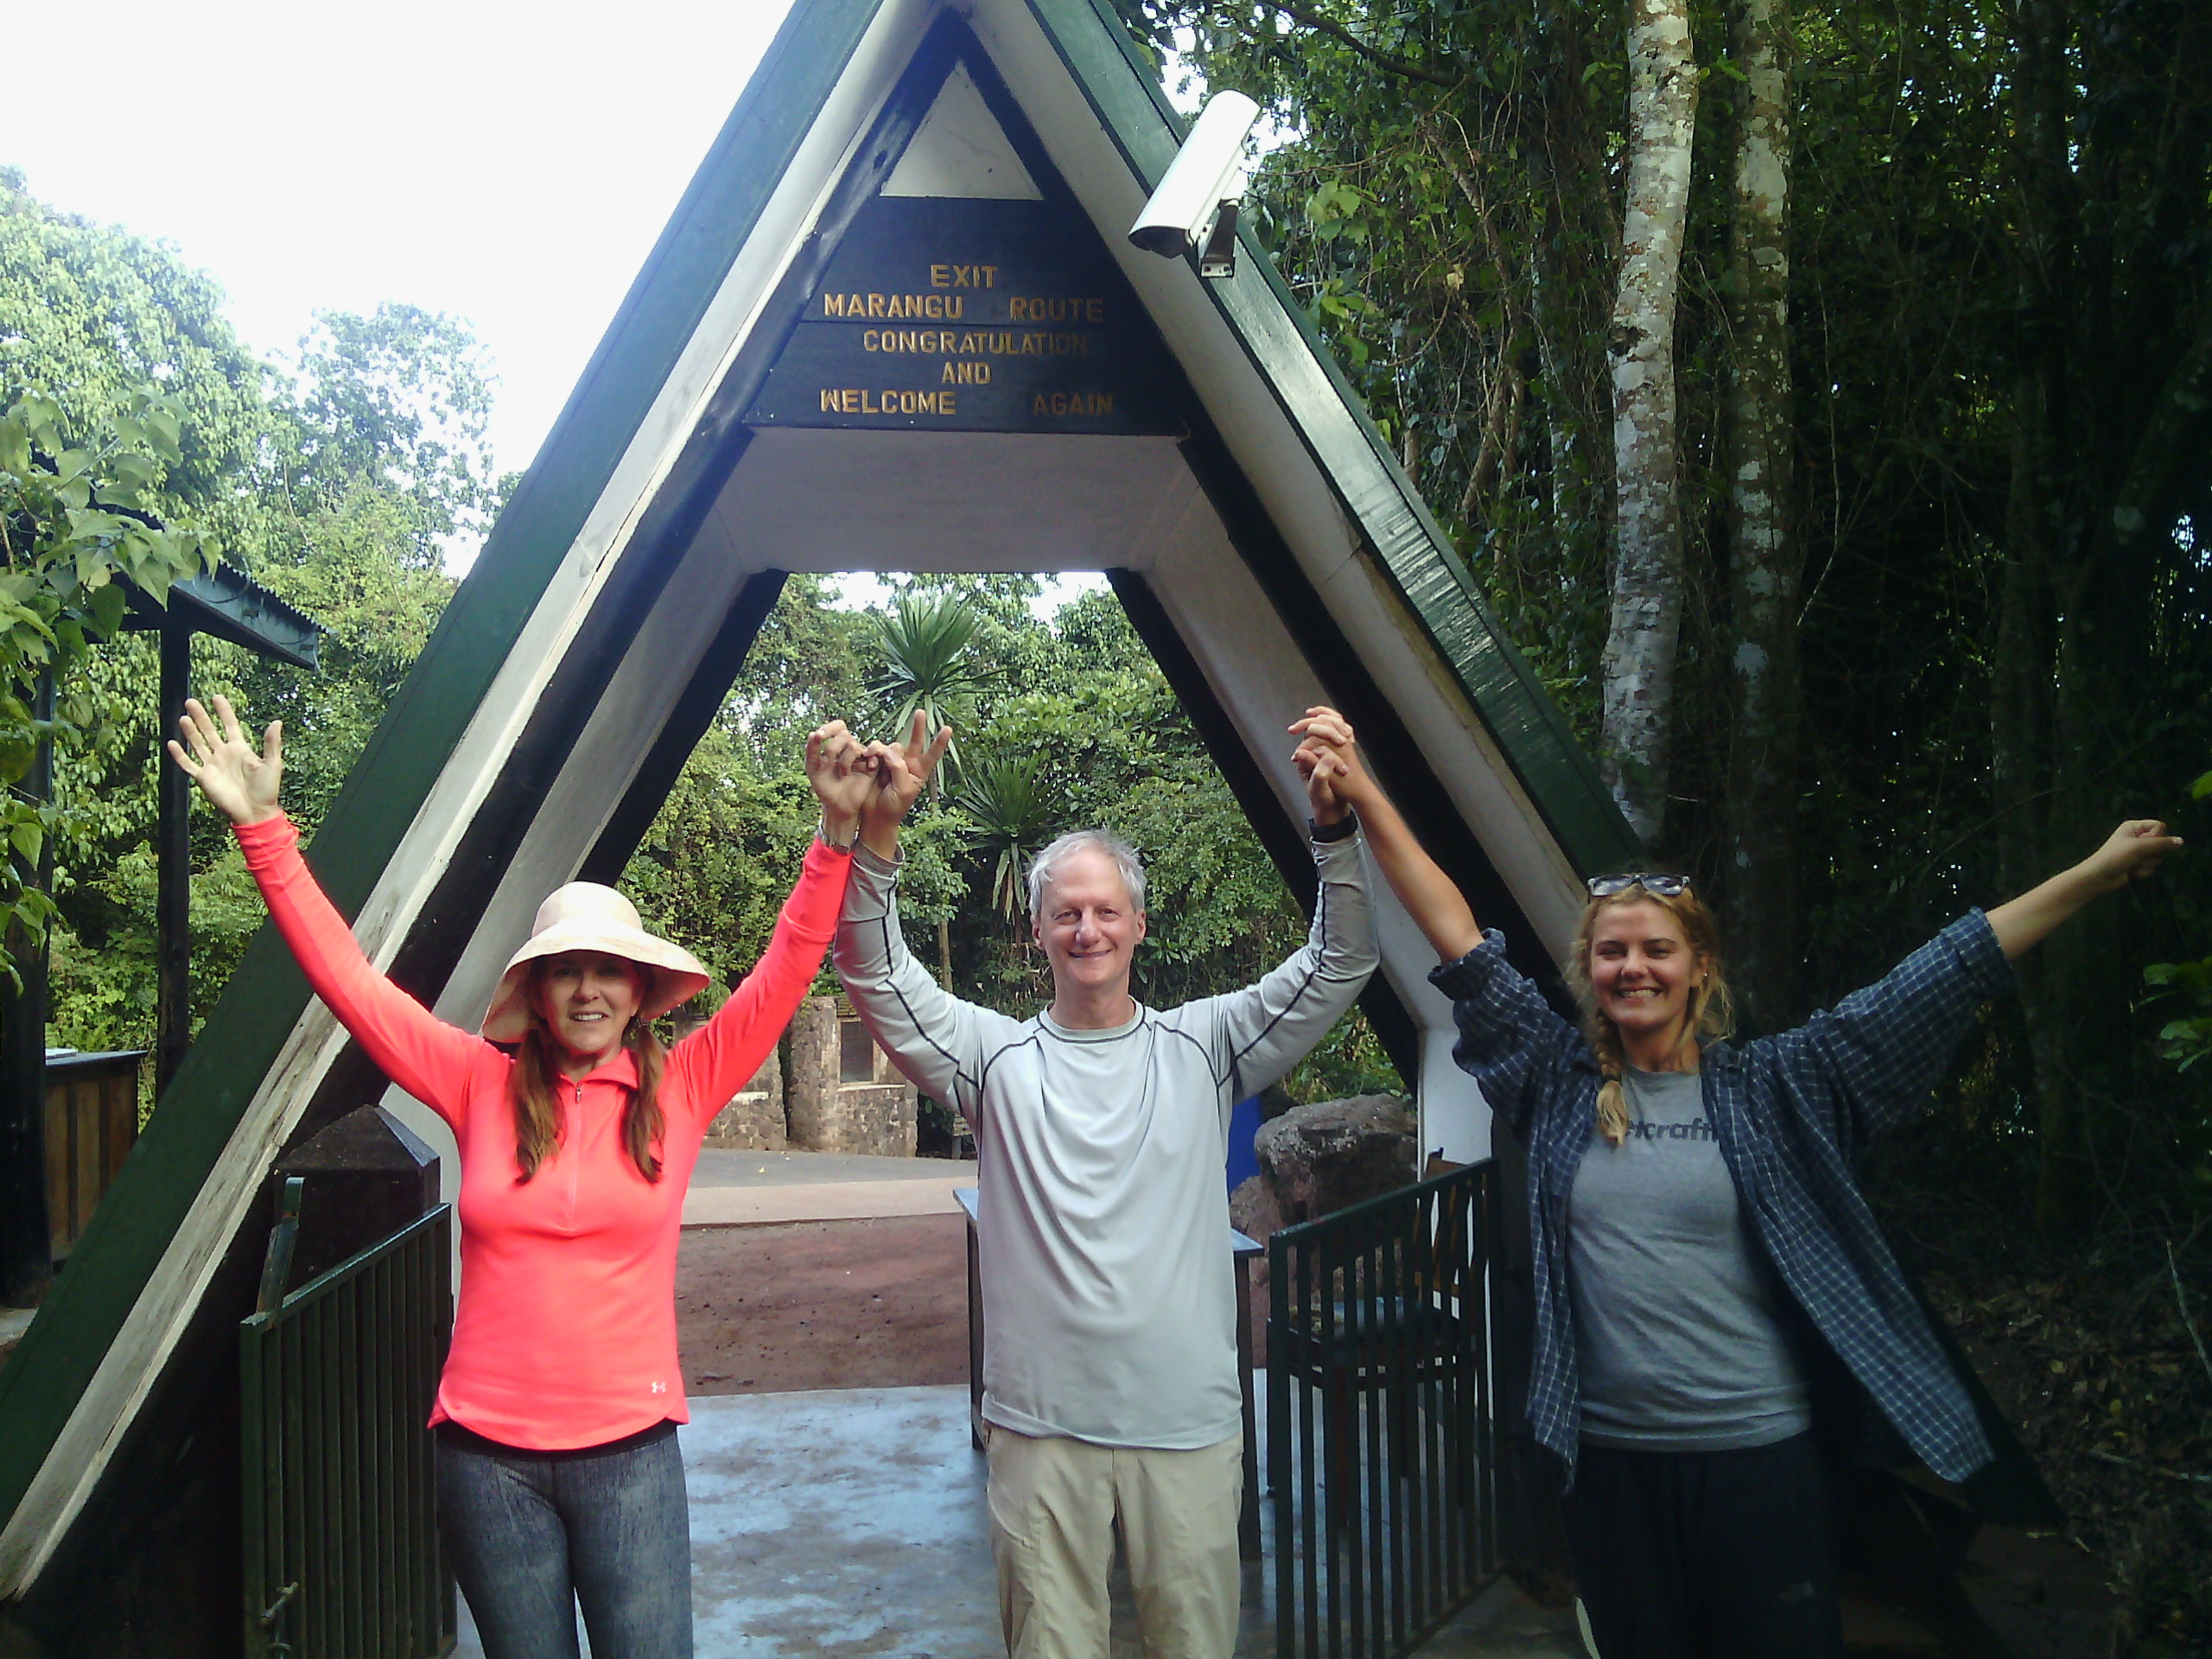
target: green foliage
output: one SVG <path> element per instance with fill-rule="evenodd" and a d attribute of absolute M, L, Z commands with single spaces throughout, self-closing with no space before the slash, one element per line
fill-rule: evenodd
<path fill-rule="evenodd" d="M 1016 758 L 1001 754 L 969 769 L 950 802 L 954 810 L 971 821 L 969 849 L 989 861 L 988 889 L 993 902 L 1007 922 L 1018 928 L 1026 918 L 1025 877 L 1027 864 L 1048 840 L 1053 810 L 1043 777 L 1045 756 L 1033 754 Z"/>
<path fill-rule="evenodd" d="M 414 563 L 435 565 L 436 547 L 454 537 L 481 538 L 498 494 L 498 480 L 484 442 L 495 376 L 466 323 L 412 306 L 386 302 L 368 318 L 340 312 L 319 313 L 314 332 L 301 344 L 296 415 L 295 492 L 304 485 L 326 507 L 365 491 L 406 518 L 402 532 L 415 540 Z"/>
<path fill-rule="evenodd" d="M 50 622 L 63 645 L 99 639 L 58 687 L 60 753 L 45 817 L 55 901 L 54 1027 L 111 1047 L 150 1041 L 152 934 L 149 838 L 160 748 L 155 726 L 156 652 L 144 636 L 111 637 L 117 589 L 99 586 L 102 557 L 156 594 L 167 588 L 158 554 L 162 524 L 194 525 L 265 586 L 324 625 L 323 672 L 310 677 L 203 637 L 193 645 L 194 689 L 227 691 L 255 720 L 286 722 L 288 806 L 311 834 L 421 649 L 454 586 L 444 563 L 482 531 L 499 491 L 482 440 L 491 377 L 464 325 L 408 306 L 385 305 L 369 318 L 323 314 L 288 378 L 245 353 L 221 315 L 219 290 L 159 245 L 49 209 L 28 195 L 20 175 L 0 169 L 0 406 L 29 388 L 61 411 L 55 443 L 31 442 L 56 465 L 81 465 L 86 503 L 60 502 L 71 532 L 92 538 L 73 615 Z M 226 830 L 204 813 L 194 823 L 195 914 L 223 890 L 235 857 Z M 195 999 L 219 989 L 236 950 L 218 909 L 194 939 Z M 6 425 L 0 426 L 0 493 L 13 487 Z M 8 518 L 10 537 L 29 520 L 19 493 Z M 29 658 L 10 666 L 18 701 Z M 71 489 L 53 475 L 32 489 Z"/>
<path fill-rule="evenodd" d="M 918 709 L 924 713 L 931 735 L 974 706 L 975 697 L 992 683 L 993 673 L 973 650 L 982 622 L 974 608 L 957 592 L 910 593 L 899 597 L 889 612 L 877 618 L 879 668 L 869 682 L 870 693 L 892 710 L 885 727 L 895 741 Z M 957 737 L 947 751 L 947 764 L 958 768 Z"/>
<path fill-rule="evenodd" d="M 2212 957 L 2196 962 L 2147 964 L 2143 971 L 2144 982 L 2181 999 L 2195 1013 L 2165 1022 L 2156 1036 L 2159 1053 L 2185 1071 L 2212 1052 Z"/>
<path fill-rule="evenodd" d="M 41 873 L 50 839 L 80 828 L 41 780 L 25 790 L 43 744 L 74 747 L 98 741 L 105 711 L 81 671 L 92 644 L 118 633 L 126 608 L 125 581 L 159 605 L 175 581 L 213 567 L 214 549 L 197 533 L 165 525 L 148 511 L 168 468 L 182 464 L 181 422 L 175 402 L 148 391 L 130 399 L 125 411 L 90 428 L 70 421 L 61 403 L 46 392 L 25 391 L 13 397 L 0 418 L 0 782 L 9 786 L 0 803 L 0 970 L 16 979 L 15 946 L 37 946 L 56 911 Z"/>
<path fill-rule="evenodd" d="M 99 431 L 130 416 L 148 387 L 159 389 L 179 423 L 177 460 L 165 464 L 158 498 L 145 504 L 150 512 L 194 522 L 237 558 L 245 540 L 242 523 L 256 511 L 250 493 L 236 487 L 262 454 L 270 433 L 267 369 L 242 348 L 221 311 L 221 289 L 160 244 L 52 209 L 28 194 L 21 173 L 0 167 L 0 387 L 44 391 L 65 405 L 73 430 Z"/>
<path fill-rule="evenodd" d="M 1299 946 L 1306 923 L 1113 594 L 1090 592 L 1063 607 L 1048 625 L 1031 614 L 1032 578 L 958 576 L 911 579 L 882 613 L 837 611 L 818 578 L 793 577 L 756 642 L 746 671 L 622 878 L 644 912 L 726 976 L 757 957 L 817 821 L 798 766 L 807 730 L 834 716 L 863 730 L 892 730 L 911 709 L 916 676 L 890 666 L 886 638 L 960 637 L 966 655 L 933 651 L 941 715 L 957 709 L 968 760 L 945 801 L 919 806 L 902 834 L 901 914 L 913 951 L 931 961 L 945 925 L 958 994 L 1025 1017 L 1050 998 L 1050 981 L 1030 941 L 1023 879 L 1027 858 L 1060 832 L 1101 824 L 1128 837 L 1147 865 L 1149 936 L 1137 959 L 1138 994 L 1162 1007 L 1249 983 Z M 1316 1096 L 1402 1088 L 1363 1018 L 1352 1016 L 1292 1080 Z"/>
<path fill-rule="evenodd" d="M 49 964 L 49 1041 L 88 1051 L 145 1047 L 155 1017 L 156 976 L 155 953 L 157 863 L 151 847 L 142 843 L 86 884 L 111 917 L 100 947 L 89 945 L 73 927 L 57 928 Z M 194 944 L 192 1001 L 198 1020 L 213 1004 L 267 915 L 265 907 L 234 843 L 194 873 L 189 895 Z"/>

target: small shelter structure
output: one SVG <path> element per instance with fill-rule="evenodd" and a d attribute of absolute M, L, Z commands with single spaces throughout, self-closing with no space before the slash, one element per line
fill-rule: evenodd
<path fill-rule="evenodd" d="M 48 1214 L 57 1188 L 77 1201 L 105 1185 L 107 1163 L 121 1148 L 111 1144 L 98 1156 L 79 1147 L 79 1168 L 57 1180 L 55 1127 L 46 1122 L 47 960 L 43 946 L 22 967 L 20 984 L 0 984 L 0 1306 L 16 1306 L 44 1292 L 59 1247 L 51 1240 L 77 1236 L 73 1217 L 67 1225 Z M 197 633 L 219 637 L 262 657 L 312 671 L 319 665 L 319 627 L 232 564 L 219 564 L 174 582 L 160 602 L 134 584 L 127 584 L 123 630 L 159 633 L 158 731 L 175 731 L 188 690 L 191 639 Z M 156 1001 L 156 1076 L 164 1084 L 188 1048 L 190 1034 L 189 780 L 164 766 L 157 786 Z M 28 787 L 35 798 L 51 798 L 52 743 L 42 741 Z M 137 1128 L 133 1109 L 120 1130 L 111 1122 L 98 1139 L 125 1142 Z M 51 673 L 44 677 L 41 718 L 51 719 L 54 689 Z"/>

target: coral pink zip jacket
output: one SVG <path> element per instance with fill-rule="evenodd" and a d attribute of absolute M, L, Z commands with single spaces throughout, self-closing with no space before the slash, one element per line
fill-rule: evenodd
<path fill-rule="evenodd" d="M 626 1153 L 621 1117 L 638 1077 L 626 1049 L 580 1081 L 560 1079 L 561 1141 L 528 1183 L 518 1179 L 508 1055 L 480 1037 L 445 1024 L 372 969 L 299 854 L 296 828 L 283 817 L 236 828 L 238 842 L 278 927 L 316 992 L 390 1077 L 448 1121 L 460 1144 L 461 1274 L 454 1332 L 430 1421 L 453 1421 L 493 1440 L 531 1449 L 569 1449 L 601 1444 L 689 1414 L 677 1358 L 673 1290 L 682 1204 L 709 1120 L 754 1075 L 814 980 L 837 921 L 852 859 L 815 842 L 762 958 L 709 1023 L 671 1049 L 658 1096 L 665 1118 L 660 1181 L 647 1182 Z"/>

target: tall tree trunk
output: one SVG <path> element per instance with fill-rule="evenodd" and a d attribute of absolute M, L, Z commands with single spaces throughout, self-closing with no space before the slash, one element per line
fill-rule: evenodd
<path fill-rule="evenodd" d="M 1612 541 L 1611 470 L 1603 436 L 1610 429 L 1611 395 L 1605 336 L 1614 289 L 1613 261 L 1618 237 L 1606 171 L 1605 137 L 1585 74 L 1594 42 L 1586 10 L 1560 0 L 1541 0 L 1537 33 L 1539 123 L 1527 153 L 1544 209 L 1530 273 L 1530 310 L 1541 365 L 1553 551 L 1567 585 L 1603 581 Z"/>
<path fill-rule="evenodd" d="M 1631 0 L 1630 31 L 1630 166 L 1618 290 L 1611 331 L 1617 517 L 1610 626 L 1605 653 L 1601 770 L 1629 822 L 1649 846 L 1663 836 L 1675 668 L 1684 582 L 1678 491 L 1678 438 L 1673 336 L 1689 181 L 1696 87 L 1687 0 Z"/>
<path fill-rule="evenodd" d="M 1732 735 L 1725 814 L 1728 935 L 1739 995 L 1753 1024 L 1770 1032 L 1793 1023 L 1799 1014 L 1796 813 L 1802 702 L 1797 628 L 1804 551 L 1789 523 L 1793 491 L 1793 405 L 1788 318 L 1791 137 L 1787 0 L 1740 0 L 1733 22 L 1734 57 L 1745 77 L 1736 145 L 1727 290 L 1734 365 L 1726 440 L 1730 497 L 1730 588 L 1734 631 Z"/>
<path fill-rule="evenodd" d="M 2069 441 L 2077 391 L 2067 347 L 2078 297 L 2076 267 L 2080 221 L 2066 110 L 2068 22 L 2059 0 L 2026 0 L 2018 10 L 2013 99 L 2018 143 L 2018 402 L 2007 530 L 2013 544 L 1999 630 L 2029 654 L 1999 671 L 2021 679 L 1998 686 L 1999 805 L 2014 809 L 1999 842 L 2008 891 L 2019 891 L 2050 872 L 2054 847 L 2069 840 L 2074 752 L 2082 710 L 2064 665 L 2082 666 L 2067 637 L 2080 626 L 2068 603 L 2082 569 L 2078 444 Z M 2078 1080 L 2069 1062 L 2069 1027 L 2080 1010 L 2079 967 L 2065 947 L 2081 938 L 2078 925 L 2031 957 L 2021 981 L 2035 1071 L 2037 1126 L 2036 1211 L 2043 1226 L 2057 1226 L 2073 1207 L 2069 1192 Z"/>

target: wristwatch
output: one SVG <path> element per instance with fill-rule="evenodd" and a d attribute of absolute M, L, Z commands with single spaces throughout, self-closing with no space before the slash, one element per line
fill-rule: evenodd
<path fill-rule="evenodd" d="M 831 832 L 827 823 L 826 815 L 817 821 L 817 840 L 833 851 L 843 854 L 851 854 L 858 840 L 860 830 L 859 820 L 855 818 L 843 840 L 837 839 Z"/>
<path fill-rule="evenodd" d="M 1325 844 L 1348 839 L 1358 831 L 1359 825 L 1356 811 L 1347 806 L 1344 817 L 1335 823 L 1324 825 L 1309 818 L 1309 838 L 1313 842 Z"/>

